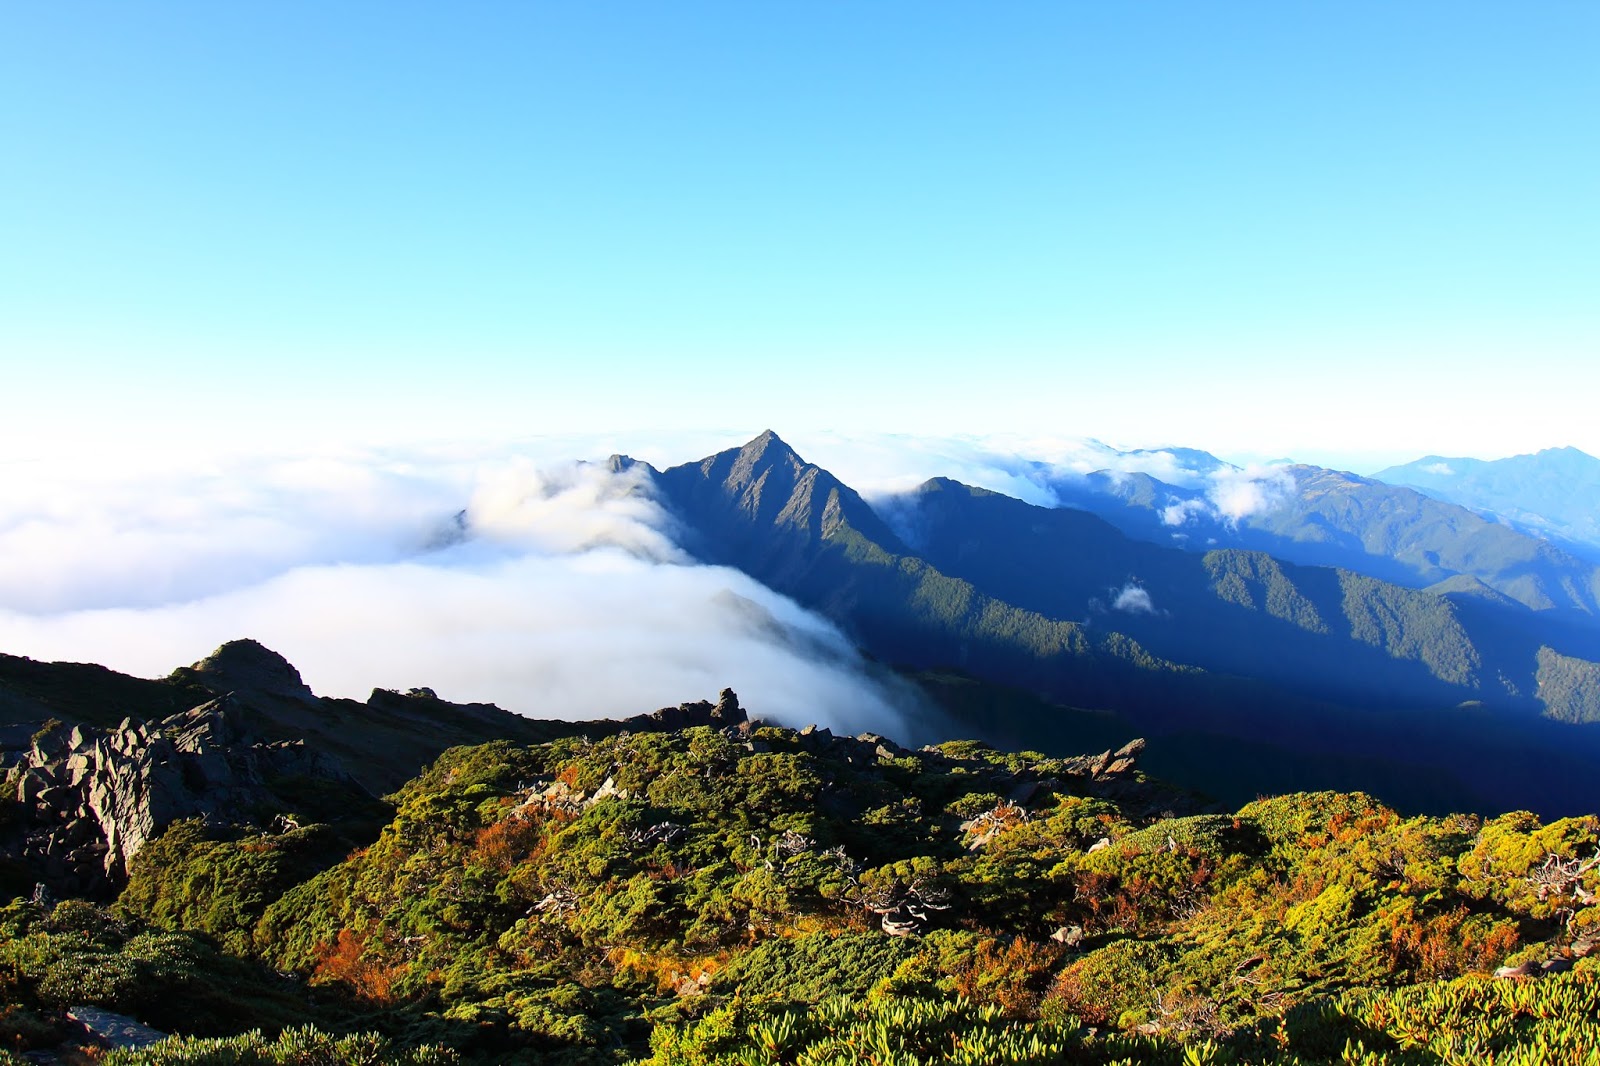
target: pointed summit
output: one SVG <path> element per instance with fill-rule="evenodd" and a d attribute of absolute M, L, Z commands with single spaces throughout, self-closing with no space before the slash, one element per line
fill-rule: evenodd
<path fill-rule="evenodd" d="M 739 480 L 757 480 L 774 468 L 787 471 L 792 479 L 809 466 L 798 454 L 773 431 L 768 429 L 737 450 L 732 466 L 732 475 Z"/>
<path fill-rule="evenodd" d="M 660 483 L 678 516 L 698 531 L 701 540 L 693 550 L 713 562 L 742 564 L 758 557 L 802 559 L 804 552 L 795 544 L 817 545 L 836 531 L 849 526 L 881 542 L 899 542 L 859 495 L 827 471 L 806 461 L 769 428 L 741 447 L 729 448 L 699 461 L 663 471 Z"/>
<path fill-rule="evenodd" d="M 771 446 L 775 445 L 784 449 L 792 450 L 771 428 L 764 430 L 743 447 L 744 451 L 762 451 Z"/>
<path fill-rule="evenodd" d="M 799 455 L 771 429 L 766 429 L 738 450 L 740 461 L 751 464 L 760 463 L 790 463 L 800 466 L 807 465 Z"/>

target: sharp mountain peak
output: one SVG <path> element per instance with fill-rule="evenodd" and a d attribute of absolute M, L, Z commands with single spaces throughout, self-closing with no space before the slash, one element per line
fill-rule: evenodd
<path fill-rule="evenodd" d="M 808 465 L 793 448 L 781 439 L 775 431 L 767 429 L 738 449 L 738 456 L 742 461 L 769 463 L 789 461 L 802 466 Z"/>

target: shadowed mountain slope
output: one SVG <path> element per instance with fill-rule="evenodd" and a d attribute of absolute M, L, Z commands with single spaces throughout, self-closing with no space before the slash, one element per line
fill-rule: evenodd
<path fill-rule="evenodd" d="M 1121 633 L 1096 631 L 1077 620 L 1045 616 L 986 593 L 968 581 L 948 575 L 915 554 L 854 490 L 800 457 L 769 430 L 746 446 L 659 473 L 656 482 L 686 531 L 685 546 L 709 562 L 732 566 L 834 619 L 876 657 L 909 667 L 973 666 L 974 671 L 1053 691 L 1091 705 L 1157 704 L 1185 687 L 1169 688 L 1174 679 L 1197 672 L 1157 658 Z"/>
<path fill-rule="evenodd" d="M 801 458 L 769 430 L 748 445 L 660 473 L 656 483 L 689 533 L 686 545 L 707 561 L 731 565 L 831 616 L 882 658 L 918 667 L 957 666 L 996 676 L 991 657 L 1025 659 L 1027 683 L 1081 703 L 1136 693 L 1137 678 L 1186 679 L 1189 688 L 1222 683 L 1221 678 L 1194 679 L 1194 669 L 1268 682 L 1314 699 L 1373 706 L 1440 706 L 1471 699 L 1524 710 L 1536 710 L 1538 648 L 1555 639 L 1562 655 L 1592 659 L 1591 638 L 1522 624 L 1529 615 L 1457 582 L 1435 595 L 1338 568 L 1294 565 L 1257 551 L 1219 549 L 1200 554 L 1133 540 L 1094 515 L 1066 508 L 1043 508 L 946 479 L 934 479 L 897 503 L 896 518 L 915 546 L 898 535 L 849 486 Z M 1125 674 L 1122 692 L 1094 692 L 1093 672 L 1109 668 Z M 1590 714 L 1556 707 L 1568 719 Z"/>
<path fill-rule="evenodd" d="M 686 531 L 685 546 L 707 561 L 734 566 L 836 621 L 872 655 L 897 666 L 921 670 L 955 669 L 982 680 L 1020 686 L 1067 705 L 1114 710 L 1151 735 L 1200 734 L 1359 760 L 1399 745 L 1406 764 L 1430 766 L 1461 779 L 1493 776 L 1497 762 L 1515 758 L 1525 768 L 1593 743 L 1540 722 L 1540 712 L 1570 722 L 1594 720 L 1600 708 L 1581 665 L 1596 660 L 1587 632 L 1534 622 L 1539 616 L 1458 582 L 1435 594 L 1336 568 L 1299 566 L 1253 551 L 1185 552 L 1134 540 L 1092 514 L 1040 507 L 938 478 L 898 503 L 893 530 L 855 492 L 766 432 L 748 445 L 659 473 L 656 486 Z M 1541 805 L 1571 806 L 1575 796 L 1566 762 L 1552 781 L 1520 768 L 1505 787 Z M 1481 785 L 1502 796 L 1499 782 Z"/>

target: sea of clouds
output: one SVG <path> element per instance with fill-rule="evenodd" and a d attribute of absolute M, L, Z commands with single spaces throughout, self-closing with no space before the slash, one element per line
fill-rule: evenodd
<path fill-rule="evenodd" d="M 741 443 L 748 435 L 707 434 L 648 439 L 551 438 L 495 447 L 232 458 L 123 456 L 87 463 L 0 463 L 0 651 L 42 659 L 97 662 L 140 676 L 160 676 L 231 639 L 250 636 L 285 655 L 320 694 L 362 698 L 374 687 L 430 686 L 448 700 L 493 702 L 531 716 L 572 718 L 629 715 L 734 688 L 752 711 L 791 723 L 890 732 L 918 703 L 910 688 L 863 660 L 836 626 L 734 570 L 702 564 L 681 550 L 673 519 L 653 495 L 642 469 L 613 472 L 602 460 L 622 449 L 663 466 Z M 1170 452 L 1123 453 L 1092 442 L 817 437 L 790 442 L 883 507 L 930 475 L 948 476 L 1048 506 L 1058 502 L 1050 486 L 1092 470 L 1143 470 L 1192 490 L 1220 515 L 1242 514 L 1270 504 L 1277 480 L 1228 467 L 1189 469 Z"/>

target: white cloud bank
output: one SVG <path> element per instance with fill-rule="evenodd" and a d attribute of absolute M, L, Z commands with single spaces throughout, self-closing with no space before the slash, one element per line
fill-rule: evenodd
<path fill-rule="evenodd" d="M 751 712 L 790 722 L 895 732 L 900 712 L 915 702 L 908 690 L 872 670 L 833 626 L 734 570 L 696 564 L 676 546 L 671 522 L 637 475 L 593 465 L 350 456 L 138 476 L 5 471 L 14 490 L 0 506 L 0 650 L 39 658 L 99 662 L 140 676 L 158 676 L 232 638 L 252 637 L 287 656 L 320 694 L 363 698 L 372 687 L 431 686 L 448 700 L 493 702 L 531 716 L 573 718 L 636 714 L 733 687 Z M 464 505 L 471 536 L 462 540 L 454 516 Z"/>

